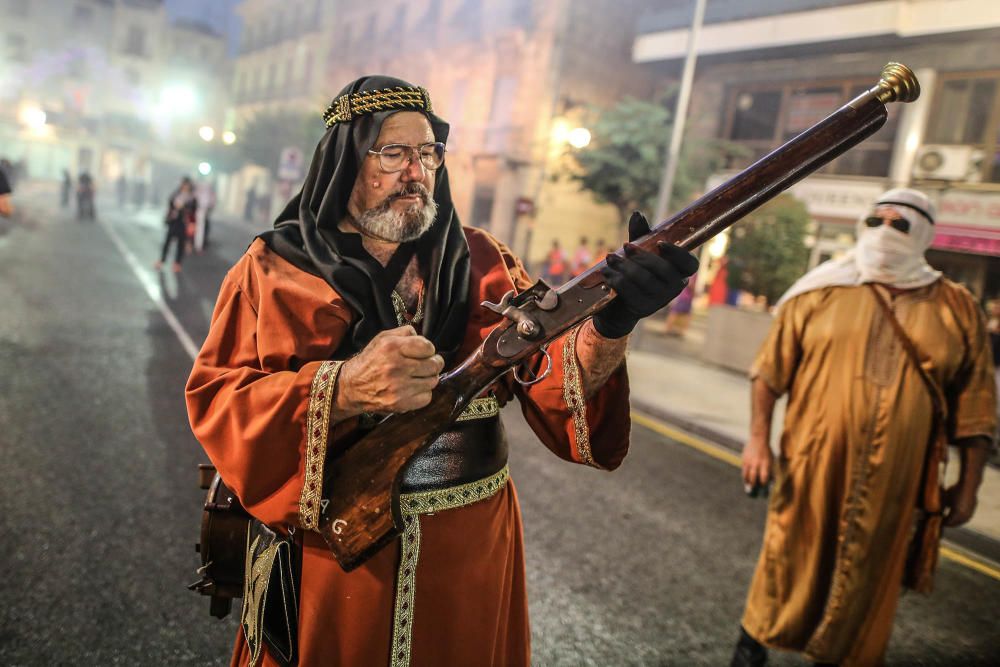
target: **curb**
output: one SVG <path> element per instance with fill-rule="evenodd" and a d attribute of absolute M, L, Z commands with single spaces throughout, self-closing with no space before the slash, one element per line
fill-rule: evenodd
<path fill-rule="evenodd" d="M 742 453 L 743 441 L 697 421 L 684 414 L 657 406 L 632 398 L 632 405 L 638 410 L 715 444 L 738 453 Z M 968 528 L 959 527 L 957 528 L 946 528 L 946 540 L 977 557 L 1000 569 L 1000 540 Z"/>

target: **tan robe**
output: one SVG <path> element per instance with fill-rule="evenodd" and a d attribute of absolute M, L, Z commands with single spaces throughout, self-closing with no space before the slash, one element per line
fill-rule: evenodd
<path fill-rule="evenodd" d="M 748 633 L 767 646 L 801 651 L 812 660 L 850 665 L 880 665 L 891 631 L 931 426 L 932 406 L 928 391 L 867 286 L 825 288 L 800 295 L 783 306 L 754 364 L 751 376 L 762 378 L 776 394 L 789 394 L 775 482 L 760 556 L 742 622 Z M 888 298 L 899 321 L 923 356 L 922 364 L 944 389 L 949 403 L 948 435 L 951 441 L 979 435 L 992 437 L 996 427 L 996 398 L 992 363 L 981 310 L 965 288 L 944 279 L 929 286 Z"/>

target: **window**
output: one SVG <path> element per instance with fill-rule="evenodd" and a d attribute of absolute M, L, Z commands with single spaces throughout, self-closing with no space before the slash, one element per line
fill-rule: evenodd
<path fill-rule="evenodd" d="M 26 42 L 23 35 L 9 33 L 7 36 L 7 58 L 12 62 L 27 62 Z"/>
<path fill-rule="evenodd" d="M 994 111 L 997 88 L 997 79 L 956 79 L 943 81 L 937 96 L 937 112 L 932 116 L 927 140 L 931 143 L 962 144 L 981 144 L 987 141 L 988 122 Z"/>
<path fill-rule="evenodd" d="M 29 4 L 28 0 L 8 0 L 7 4 L 8 6 L 8 13 L 10 16 L 23 17 L 27 17 L 29 14 Z"/>
<path fill-rule="evenodd" d="M 770 140 L 774 137 L 777 124 L 781 98 L 781 91 L 764 91 L 754 92 L 746 91 L 738 94 L 735 99 L 735 105 L 730 138 L 737 140 Z"/>
<path fill-rule="evenodd" d="M 77 27 L 88 26 L 92 24 L 93 20 L 93 8 L 85 5 L 76 4 L 73 11 L 72 25 Z"/>
<path fill-rule="evenodd" d="M 486 152 L 499 153 L 509 149 L 513 139 L 512 114 L 517 88 L 517 78 L 513 76 L 499 76 L 495 81 L 485 144 Z"/>
<path fill-rule="evenodd" d="M 139 26 L 134 25 L 130 25 L 127 31 L 124 49 L 126 54 L 142 57 L 146 57 L 146 33 L 144 29 Z"/>
<path fill-rule="evenodd" d="M 941 75 L 930 117 L 926 144 L 954 144 L 972 146 L 976 149 L 971 167 L 974 180 L 1000 184 L 1000 72 L 949 74 Z"/>
<path fill-rule="evenodd" d="M 729 168 L 743 168 L 814 125 L 869 87 L 870 81 L 839 80 L 820 84 L 791 83 L 767 85 L 741 86 L 730 90 L 723 136 L 747 148 L 748 156 L 730 159 Z M 896 110 L 890 106 L 890 115 L 884 127 L 868 139 L 821 169 L 821 173 L 844 175 L 886 176 L 888 172 L 896 129 Z"/>

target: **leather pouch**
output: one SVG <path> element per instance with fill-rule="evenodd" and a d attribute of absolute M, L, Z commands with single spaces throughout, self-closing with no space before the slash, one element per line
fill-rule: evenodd
<path fill-rule="evenodd" d="M 284 667 L 297 665 L 298 606 L 301 560 L 301 548 L 291 537 L 279 534 L 260 522 L 253 519 L 248 528 L 247 551 L 241 624 L 251 655 L 250 666 L 254 667 L 259 664 L 264 644 L 268 647 L 271 657 Z"/>

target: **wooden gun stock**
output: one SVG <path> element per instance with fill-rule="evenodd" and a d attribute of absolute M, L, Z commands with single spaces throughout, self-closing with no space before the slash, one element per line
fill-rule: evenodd
<path fill-rule="evenodd" d="M 616 296 L 601 275 L 602 262 L 554 291 L 541 281 L 520 295 L 507 294 L 499 304 L 485 304 L 506 318 L 460 366 L 443 375 L 430 404 L 423 409 L 387 418 L 345 452 L 328 460 L 324 472 L 324 500 L 319 529 L 340 565 L 348 571 L 358 566 L 400 533 L 402 520 L 398 505 L 398 477 L 411 458 L 449 427 L 471 400 L 502 375 L 546 347 L 548 343 L 606 306 Z M 895 101 L 911 102 L 919 96 L 919 86 L 913 73 L 903 65 L 891 63 L 884 68 L 879 83 L 838 110 L 654 228 L 635 243 L 652 252 L 662 240 L 692 250 L 878 130 L 887 120 L 886 104 Z"/>

